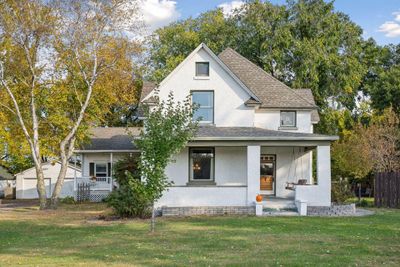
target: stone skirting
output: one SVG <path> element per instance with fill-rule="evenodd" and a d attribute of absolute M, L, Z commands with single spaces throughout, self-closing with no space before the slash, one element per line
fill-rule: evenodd
<path fill-rule="evenodd" d="M 214 216 L 227 215 L 255 215 L 255 206 L 213 206 L 191 207 L 168 207 L 164 206 L 162 209 L 162 216 L 187 216 L 206 215 L 211 216 L 216 215 Z"/>
<path fill-rule="evenodd" d="M 356 213 L 356 209 L 355 204 L 336 205 L 334 204 L 329 207 L 319 206 L 308 206 L 307 209 L 307 215 L 312 216 L 348 216 L 355 215 Z"/>

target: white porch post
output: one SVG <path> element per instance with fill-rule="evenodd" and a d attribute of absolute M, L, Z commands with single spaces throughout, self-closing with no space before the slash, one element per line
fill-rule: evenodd
<path fill-rule="evenodd" d="M 317 173 L 318 185 L 321 191 L 321 202 L 323 202 L 324 206 L 329 206 L 331 203 L 331 162 L 330 149 L 330 145 L 322 145 L 317 147 Z"/>
<path fill-rule="evenodd" d="M 260 190 L 260 156 L 261 150 L 260 146 L 254 145 L 250 145 L 252 146 L 247 146 L 247 205 L 251 205 L 255 203 L 255 199 L 257 194 L 259 194 Z"/>
<path fill-rule="evenodd" d="M 110 192 L 112 191 L 113 187 L 113 154 L 111 151 L 110 156 L 110 168 L 111 166 L 110 175 Z"/>
<path fill-rule="evenodd" d="M 74 154 L 74 169 L 75 167 L 74 172 L 74 191 L 78 190 L 77 189 L 77 177 L 76 173 L 77 163 L 77 154 Z"/>

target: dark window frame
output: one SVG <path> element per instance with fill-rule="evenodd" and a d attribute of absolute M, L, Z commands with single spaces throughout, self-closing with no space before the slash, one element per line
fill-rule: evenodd
<path fill-rule="evenodd" d="M 194 183 L 199 182 L 197 183 L 208 182 L 215 182 L 215 147 L 189 147 L 188 152 L 189 173 L 188 182 L 190 183 Z M 212 160 L 211 158 L 211 163 L 210 172 L 211 170 L 210 177 L 211 175 L 210 179 L 193 179 L 193 172 L 192 155 L 192 151 L 195 150 L 207 150 L 207 149 L 211 150 L 213 155 Z"/>
<path fill-rule="evenodd" d="M 195 62 L 195 76 L 198 77 L 209 77 L 210 75 L 210 62 L 204 61 L 198 61 L 200 62 Z M 199 71 L 198 66 L 201 64 L 207 64 L 207 74 L 199 74 Z"/>
<path fill-rule="evenodd" d="M 281 110 L 280 113 L 280 127 L 290 127 L 294 128 L 297 127 L 297 111 L 293 110 Z M 282 113 L 294 113 L 294 125 L 283 125 L 282 122 Z"/>
<path fill-rule="evenodd" d="M 214 90 L 191 90 L 190 92 L 191 96 L 191 100 L 193 104 L 193 93 L 200 93 L 205 92 L 212 93 L 212 120 L 210 121 L 200 120 L 199 123 L 202 124 L 214 124 L 215 120 L 215 94 Z M 201 108 L 200 106 L 197 108 Z"/>

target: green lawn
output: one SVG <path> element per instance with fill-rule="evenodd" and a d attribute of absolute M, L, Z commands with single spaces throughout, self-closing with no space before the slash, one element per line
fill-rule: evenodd
<path fill-rule="evenodd" d="M 378 266 L 383 265 L 400 266 L 400 210 L 378 210 L 376 215 L 365 217 L 322 218 L 312 217 L 209 217 L 158 219 L 156 234 L 150 234 L 148 221 L 134 220 L 119 222 L 94 222 L 89 219 L 107 211 L 102 204 L 97 205 L 63 205 L 59 210 L 42 212 L 35 209 L 18 209 L 14 211 L 0 211 L 0 266 L 26 265 L 89 266 L 173 265 L 180 266 L 196 265 L 209 266 L 219 265 L 242 266 L 303 266 L 307 265 L 340 266 Z"/>

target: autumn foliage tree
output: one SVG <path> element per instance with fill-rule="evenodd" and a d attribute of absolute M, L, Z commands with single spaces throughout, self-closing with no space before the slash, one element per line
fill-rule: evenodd
<path fill-rule="evenodd" d="M 47 1 L 35 0 L 21 1 L 1 0 L 0 5 L 0 115 L 1 135 L 10 150 L 22 149 L 29 152 L 34 162 L 37 175 L 37 186 L 41 209 L 46 208 L 46 196 L 43 173 L 41 165 L 43 157 L 59 160 L 62 166 L 51 197 L 51 206 L 56 207 L 69 161 L 75 147 L 81 143 L 87 135 L 89 126 L 99 124 L 116 102 L 134 102 L 136 88 L 133 83 L 133 55 L 139 52 L 139 44 L 126 37 L 138 29 L 134 23 L 138 10 L 135 1 L 116 0 L 108 1 L 95 0 L 81 1 L 65 1 L 61 0 Z"/>
<path fill-rule="evenodd" d="M 337 176 L 360 180 L 367 176 L 370 172 L 391 172 L 400 170 L 400 120 L 392 109 L 390 108 L 385 110 L 382 114 L 374 113 L 369 125 L 358 124 L 353 131 L 332 146 L 333 174 Z"/>

